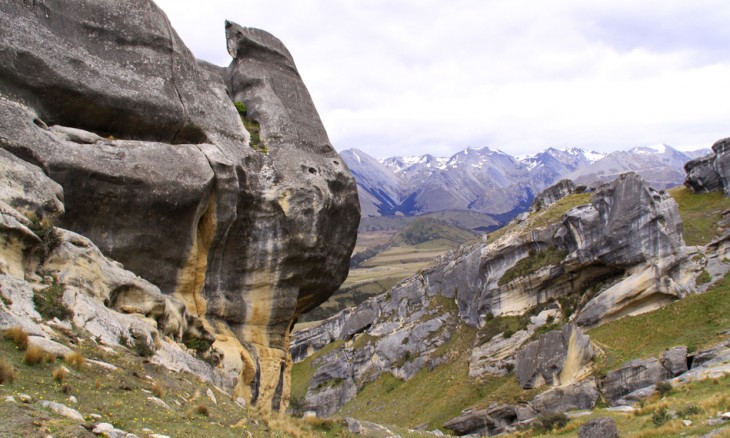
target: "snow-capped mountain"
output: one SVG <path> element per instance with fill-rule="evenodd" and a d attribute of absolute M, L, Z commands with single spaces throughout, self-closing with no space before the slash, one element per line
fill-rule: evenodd
<path fill-rule="evenodd" d="M 449 157 L 437 157 L 428 154 L 420 156 L 396 156 L 378 160 L 357 149 L 342 151 L 341 155 L 350 168 L 359 184 L 363 216 L 392 215 L 396 214 L 413 215 L 446 210 L 466 210 L 489 214 L 506 221 L 529 207 L 534 195 L 563 178 L 570 178 L 581 184 L 591 185 L 608 181 L 627 171 L 636 171 L 657 188 L 664 188 L 681 184 L 684 178 L 683 164 L 698 153 L 683 153 L 667 145 L 661 144 L 654 146 L 644 146 L 607 154 L 574 147 L 561 149 L 549 148 L 535 154 L 515 157 L 497 149 L 483 148 L 467 148 Z"/>
<path fill-rule="evenodd" d="M 681 185 L 685 177 L 684 164 L 692 158 L 688 155 L 664 144 L 653 145 L 655 146 L 636 147 L 627 151 L 615 151 L 588 166 L 579 168 L 565 176 L 580 184 L 593 185 L 597 183 L 604 183 L 612 180 L 622 173 L 633 171 L 638 173 L 656 189 L 663 189 Z"/>

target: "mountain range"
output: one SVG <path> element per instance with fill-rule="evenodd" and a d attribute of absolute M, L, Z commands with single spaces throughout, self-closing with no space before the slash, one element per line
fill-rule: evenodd
<path fill-rule="evenodd" d="M 428 154 L 417 156 L 395 156 L 383 159 L 377 159 L 358 149 L 343 150 L 340 154 L 357 180 L 363 217 L 404 215 L 412 216 L 441 211 L 471 211 L 490 215 L 501 222 L 506 221 L 528 209 L 536 194 L 563 178 L 570 178 L 578 184 L 593 186 L 609 182 L 621 174 L 630 171 L 638 173 L 656 189 L 664 189 L 682 184 L 685 173 L 682 166 L 691 159 L 708 153 L 709 149 L 687 152 L 682 152 L 664 144 L 634 148 L 630 150 L 602 153 L 575 147 L 560 149 L 551 147 L 532 155 L 513 156 L 497 149 L 483 148 L 467 148 L 449 157 L 438 157 Z"/>

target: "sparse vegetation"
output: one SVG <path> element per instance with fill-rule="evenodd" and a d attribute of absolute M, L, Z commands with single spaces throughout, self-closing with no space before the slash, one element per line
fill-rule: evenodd
<path fill-rule="evenodd" d="M 543 414 L 540 414 L 537 419 L 534 428 L 538 433 L 547 432 L 563 428 L 568 424 L 569 418 L 563 413 L 547 413 Z"/>
<path fill-rule="evenodd" d="M 52 284 L 41 290 L 34 291 L 33 300 L 36 309 L 43 318 L 48 319 L 58 318 L 60 320 L 68 319 L 73 317 L 73 313 L 63 301 L 63 297 L 65 290 L 65 284 L 59 283 L 55 277 L 53 277 Z"/>
<path fill-rule="evenodd" d="M 651 418 L 654 425 L 658 427 L 663 425 L 672 419 L 671 415 L 666 408 L 662 407 L 653 414 Z"/>
<path fill-rule="evenodd" d="M 518 331 L 526 328 L 529 323 L 529 316 L 525 315 L 512 315 L 510 316 L 500 316 L 488 318 L 484 326 L 477 331 L 477 344 L 482 345 L 490 341 L 495 336 L 502 333 L 505 338 L 508 338 Z"/>
<path fill-rule="evenodd" d="M 150 390 L 156 397 L 160 398 L 164 397 L 165 393 L 165 389 L 163 385 L 163 384 L 158 381 L 154 381 L 151 386 Z"/>
<path fill-rule="evenodd" d="M 540 251 L 533 252 L 527 257 L 520 260 L 512 267 L 505 272 L 498 282 L 499 285 L 504 285 L 517 278 L 528 275 L 544 267 L 558 264 L 564 260 L 567 255 L 567 251 L 562 251 L 556 248 L 551 247 Z"/>
<path fill-rule="evenodd" d="M 199 404 L 195 409 L 195 412 L 199 415 L 206 416 L 204 417 L 209 417 L 210 415 L 210 410 L 207 405 L 203 404 Z"/>
<path fill-rule="evenodd" d="M 150 346 L 147 341 L 147 339 L 143 336 L 139 336 L 134 339 L 133 348 L 137 355 L 145 358 L 153 356 L 155 352 Z"/>
<path fill-rule="evenodd" d="M 29 228 L 40 238 L 43 246 L 43 255 L 45 256 L 57 246 L 59 245 L 60 240 L 54 228 L 53 218 L 49 217 L 41 217 L 33 213 L 32 213 L 27 216 L 30 222 Z"/>
<path fill-rule="evenodd" d="M 700 286 L 708 283 L 712 281 L 712 277 L 708 271 L 707 270 L 703 270 L 699 276 L 695 279 L 695 284 L 696 286 Z"/>
<path fill-rule="evenodd" d="M 268 153 L 268 147 L 264 142 L 260 135 L 260 126 L 259 122 L 249 117 L 247 107 L 244 102 L 236 101 L 234 104 L 244 125 L 244 126 L 250 135 L 250 139 L 249 143 L 250 147 L 258 152 L 266 154 Z"/>

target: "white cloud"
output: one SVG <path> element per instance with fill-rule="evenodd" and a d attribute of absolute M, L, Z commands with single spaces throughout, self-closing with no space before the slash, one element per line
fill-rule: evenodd
<path fill-rule="evenodd" d="M 223 22 L 227 18 L 240 24 L 265 29 L 280 38 L 290 50 L 309 89 L 334 145 L 339 149 L 358 147 L 375 156 L 427 153 L 448 154 L 468 146 L 493 146 L 514 154 L 534 151 L 542 147 L 580 145 L 605 151 L 663 142 L 679 147 L 708 146 L 718 138 L 729 136 L 730 104 L 730 11 L 723 0 L 674 1 L 670 0 L 620 0 L 599 3 L 580 0 L 456 0 L 449 2 L 430 0 L 350 0 L 327 2 L 320 0 L 210 0 L 206 2 L 182 0 L 157 0 L 185 42 L 198 57 L 224 66 L 230 59 L 225 50 Z"/>

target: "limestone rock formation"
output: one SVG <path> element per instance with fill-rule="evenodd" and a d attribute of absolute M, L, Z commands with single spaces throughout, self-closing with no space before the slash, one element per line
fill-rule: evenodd
<path fill-rule="evenodd" d="M 516 356 L 516 363 L 515 374 L 521 386 L 526 389 L 536 388 L 544 384 L 553 385 L 566 385 L 575 381 L 584 367 L 592 360 L 593 352 L 589 338 L 579 328 L 572 324 L 567 324 L 559 331 L 555 330 L 543 335 L 537 340 L 525 345 Z"/>
<path fill-rule="evenodd" d="M 581 192 L 585 190 L 585 186 L 577 187 L 574 182 L 568 179 L 564 179 L 559 181 L 555 184 L 549 187 L 536 196 L 531 207 L 531 210 L 540 210 L 548 207 L 564 197 L 577 192 Z"/>
<path fill-rule="evenodd" d="M 609 403 L 613 403 L 617 401 L 622 397 L 636 390 L 653 385 L 670 377 L 671 373 L 655 358 L 648 359 L 637 359 L 626 364 L 617 370 L 610 373 L 606 376 L 603 382 L 603 392 L 606 399 Z"/>
<path fill-rule="evenodd" d="M 687 162 L 684 167 L 687 174 L 684 184 L 696 193 L 703 193 L 723 190 L 726 196 L 730 196 L 730 138 L 726 138 L 717 141 L 712 147 L 712 153 L 708 155 Z"/>
<path fill-rule="evenodd" d="M 694 286 L 693 277 L 683 275 L 680 268 L 688 259 L 681 236 L 681 222 L 675 201 L 665 193 L 653 190 L 636 174 L 627 174 L 589 194 L 571 194 L 564 202 L 553 204 L 512 223 L 506 229 L 444 255 L 417 274 L 400 282 L 385 294 L 372 298 L 353 309 L 347 309 L 314 327 L 296 333 L 291 352 L 299 361 L 333 341 L 343 343 L 316 360 L 304 404 L 319 414 L 333 412 L 359 390 L 385 372 L 406 381 L 426 367 L 433 368 L 449 359 L 437 353 L 463 323 L 477 329 L 470 354 L 469 377 L 476 378 L 486 375 L 504 376 L 515 372 L 524 388 L 535 388 L 545 383 L 563 388 L 587 377 L 594 350 L 579 326 L 594 326 L 621 316 L 650 310 L 686 295 Z M 538 308 L 543 310 L 531 318 L 523 317 L 523 327 L 509 332 L 498 328 L 500 319 Z M 573 322 L 529 342 L 538 327 L 566 316 Z M 577 395 L 576 405 L 586 405 L 592 397 Z M 326 364 L 345 361 L 335 366 Z M 337 380 L 341 385 L 328 384 Z"/>
<path fill-rule="evenodd" d="M 27 175 L 46 175 L 26 187 L 13 186 L 9 172 L 1 181 L 6 205 L 38 221 L 46 219 L 76 234 L 64 234 L 64 242 L 84 248 L 95 248 L 160 289 L 154 293 L 134 282 L 99 283 L 95 298 L 112 307 L 159 319 L 161 314 L 189 315 L 187 327 L 181 320 L 159 328 L 177 338 L 191 332 L 214 334 L 214 348 L 223 353 L 222 367 L 239 376 L 235 394 L 277 410 L 288 398 L 289 330 L 298 315 L 324 301 L 345 278 L 360 216 L 355 181 L 333 149 L 289 53 L 277 39 L 262 31 L 227 24 L 228 47 L 235 59 L 227 70 L 197 62 L 171 27 L 166 15 L 151 1 L 104 1 L 74 0 L 70 2 L 5 2 L 0 5 L 0 20 L 13 25 L 0 34 L 0 152 L 14 173 L 21 161 L 32 165 Z M 18 218 L 3 211 L 3 238 L 26 248 L 39 238 Z M 232 100 L 241 100 L 260 127 L 259 139 L 266 147 L 256 150 Z M 33 274 L 33 263 L 6 258 L 6 271 L 20 279 Z M 61 275 L 69 284 L 86 282 L 81 255 L 74 269 Z M 22 202 L 14 195 L 19 189 L 29 194 Z M 61 266 L 49 258 L 49 270 Z"/>

